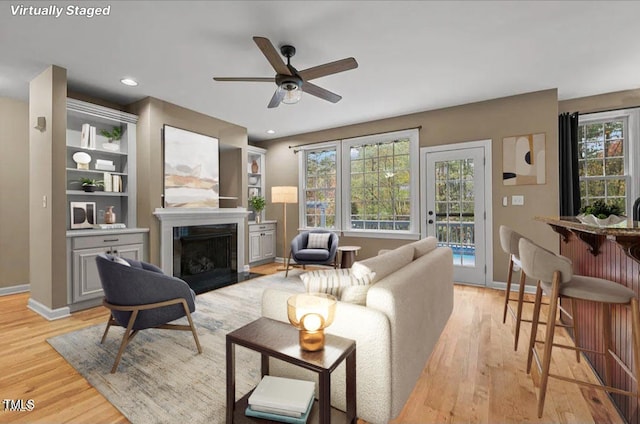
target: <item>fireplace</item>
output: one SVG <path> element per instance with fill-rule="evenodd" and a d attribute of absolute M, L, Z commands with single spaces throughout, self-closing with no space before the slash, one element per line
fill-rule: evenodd
<path fill-rule="evenodd" d="M 237 274 L 237 258 L 235 253 L 237 242 L 237 224 L 219 224 L 217 225 L 185 226 L 173 228 L 173 275 L 184 280 L 192 286 L 207 280 L 215 280 L 230 273 Z"/>
<path fill-rule="evenodd" d="M 160 247 L 161 251 L 161 267 L 166 274 L 175 276 L 187 282 L 191 287 L 198 294 L 243 280 L 250 270 L 245 261 L 245 244 L 246 209 L 240 208 L 197 209 L 193 208 L 158 208 L 154 213 L 160 221 L 161 227 Z"/>

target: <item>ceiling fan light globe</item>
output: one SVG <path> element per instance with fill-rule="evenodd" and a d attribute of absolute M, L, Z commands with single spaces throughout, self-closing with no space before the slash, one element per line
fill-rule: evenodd
<path fill-rule="evenodd" d="M 279 86 L 278 90 L 284 93 L 281 103 L 286 104 L 294 104 L 298 103 L 301 99 L 302 95 L 302 91 L 299 86 L 299 85 L 294 82 L 284 82 Z"/>

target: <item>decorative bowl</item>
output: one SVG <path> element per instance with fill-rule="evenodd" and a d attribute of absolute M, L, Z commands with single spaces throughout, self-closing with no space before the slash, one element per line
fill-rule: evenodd
<path fill-rule="evenodd" d="M 581 214 L 576 217 L 582 224 L 600 227 L 626 227 L 627 218 L 623 216 L 611 215 L 604 219 L 596 217 L 592 214 L 584 215 L 586 214 Z"/>
<path fill-rule="evenodd" d="M 254 176 L 252 176 L 248 178 L 248 183 L 251 185 L 257 185 L 258 183 L 258 177 Z"/>

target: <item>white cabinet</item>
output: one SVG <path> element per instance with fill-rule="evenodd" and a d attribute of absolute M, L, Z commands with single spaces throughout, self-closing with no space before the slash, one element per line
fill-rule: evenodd
<path fill-rule="evenodd" d="M 253 223 L 249 224 L 249 261 L 251 265 L 273 262 L 275 258 L 276 238 L 276 221 L 260 223 L 258 224 Z"/>
<path fill-rule="evenodd" d="M 145 245 L 146 231 L 134 232 L 129 231 L 124 233 L 113 230 L 103 230 L 99 231 L 92 231 L 91 235 L 70 237 L 70 247 L 72 262 L 71 285 L 70 283 L 69 303 L 75 305 L 74 310 L 94 305 L 100 302 L 86 302 L 96 299 L 101 299 L 103 295 L 101 284 L 96 265 L 96 256 L 103 253 L 116 255 L 126 258 L 138 260 L 143 260 L 145 251 Z"/>
<path fill-rule="evenodd" d="M 72 311 L 83 309 L 100 304 L 103 294 L 95 260 L 97 254 L 108 253 L 144 261 L 147 229 L 136 228 L 136 128 L 138 116 L 73 99 L 67 99 L 66 162 L 66 213 L 68 304 Z M 109 209 L 115 212 L 115 222 L 126 228 L 108 229 L 98 227 L 106 225 L 105 214 Z M 91 179 L 101 181 L 103 185 L 90 192 L 83 190 L 80 179 Z M 100 132 L 113 132 L 115 128 L 120 132 L 120 140 L 110 140 Z M 78 159 L 83 157 L 91 159 L 87 165 L 78 164 Z M 87 140 L 87 131 L 91 139 Z"/>
<path fill-rule="evenodd" d="M 247 150 L 248 152 L 247 170 L 248 178 L 248 198 L 250 199 L 254 196 L 261 196 L 266 198 L 265 187 L 266 189 L 265 174 L 265 158 L 266 150 L 253 146 L 248 146 Z M 248 209 L 251 213 L 247 219 L 251 222 L 255 222 L 255 213 L 249 205 Z M 261 213 L 261 219 L 264 220 L 264 209 Z"/>

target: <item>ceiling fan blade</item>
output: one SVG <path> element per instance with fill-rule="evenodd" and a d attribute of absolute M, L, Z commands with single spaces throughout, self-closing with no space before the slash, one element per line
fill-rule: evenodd
<path fill-rule="evenodd" d="M 285 94 L 283 90 L 277 89 L 276 90 L 268 105 L 268 108 L 274 108 L 278 107 L 282 100 Z"/>
<path fill-rule="evenodd" d="M 336 103 L 343 98 L 339 95 L 318 86 L 309 82 L 304 82 L 302 86 L 302 91 L 333 103 Z"/>
<path fill-rule="evenodd" d="M 267 38 L 261 37 L 253 37 L 254 42 L 255 42 L 269 62 L 276 72 L 278 74 L 288 75 L 292 75 L 290 71 L 273 45 Z"/>
<path fill-rule="evenodd" d="M 246 82 L 270 82 L 275 83 L 275 78 L 271 77 L 213 77 L 213 80 L 218 81 L 225 81 Z"/>
<path fill-rule="evenodd" d="M 309 68 L 298 72 L 301 77 L 306 81 L 341 72 L 357 68 L 359 63 L 352 57 Z"/>

